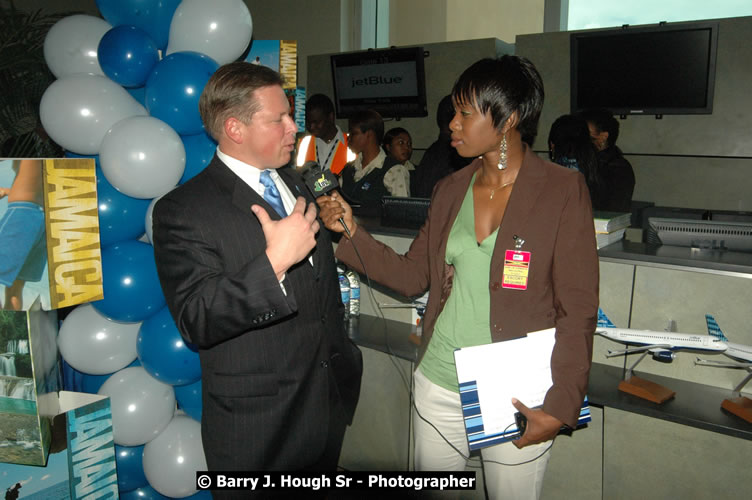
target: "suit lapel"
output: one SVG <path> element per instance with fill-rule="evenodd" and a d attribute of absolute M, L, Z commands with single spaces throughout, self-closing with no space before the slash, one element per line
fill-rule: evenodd
<path fill-rule="evenodd" d="M 502 222 L 495 246 L 491 266 L 491 275 L 500 277 L 503 267 L 505 250 L 515 248 L 515 235 L 525 240 L 525 233 L 530 215 L 547 180 L 542 164 L 543 160 L 537 157 L 529 147 L 525 146 L 525 151 L 522 168 L 519 173 L 506 210 Z M 523 245 L 522 250 L 526 250 Z"/>
<path fill-rule="evenodd" d="M 444 222 L 440 230 L 441 245 L 439 249 L 440 260 L 443 264 L 444 260 L 448 237 L 460 209 L 471 180 L 473 175 L 480 167 L 480 160 L 476 160 L 465 168 L 456 176 L 450 177 L 450 183 L 447 187 L 449 194 L 446 198 L 447 202 L 443 210 L 447 210 L 437 219 Z"/>
<path fill-rule="evenodd" d="M 300 195 L 306 200 L 306 204 L 316 202 L 299 175 L 293 169 L 284 167 L 277 171 L 280 176 L 296 199 Z M 315 247 L 311 254 L 313 266 L 314 276 L 318 280 L 321 269 L 320 260 L 322 252 L 318 251 Z M 322 242 L 322 231 L 326 231 L 322 222 L 319 220 L 320 227 L 319 232 L 316 236 L 317 246 Z M 316 205 L 317 215 L 318 213 L 318 206 Z"/>

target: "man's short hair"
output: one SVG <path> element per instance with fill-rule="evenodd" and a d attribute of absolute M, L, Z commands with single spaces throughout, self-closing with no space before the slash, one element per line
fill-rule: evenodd
<path fill-rule="evenodd" d="M 226 64 L 220 67 L 211 77 L 204 88 L 199 101 L 199 111 L 206 130 L 217 142 L 223 135 L 224 124 L 227 119 L 233 117 L 245 124 L 249 124 L 254 113 L 260 110 L 260 104 L 256 101 L 254 92 L 259 89 L 271 86 L 281 86 L 284 80 L 280 74 L 266 66 L 253 64 L 243 61 Z"/>
<path fill-rule="evenodd" d="M 384 124 L 383 119 L 379 113 L 373 110 L 365 110 L 354 113 L 348 121 L 348 125 L 349 129 L 357 128 L 364 134 L 369 130 L 373 131 L 377 142 L 380 146 L 382 142 L 384 134 Z"/>
<path fill-rule="evenodd" d="M 306 111 L 318 110 L 326 115 L 334 113 L 334 106 L 330 98 L 323 94 L 315 94 L 309 98 L 306 103 Z"/>

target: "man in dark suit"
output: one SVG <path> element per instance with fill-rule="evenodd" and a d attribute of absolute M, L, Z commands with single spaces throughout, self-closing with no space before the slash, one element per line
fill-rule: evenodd
<path fill-rule="evenodd" d="M 167 304 L 184 339 L 198 347 L 202 370 L 202 440 L 209 470 L 335 470 L 346 425 L 351 421 L 358 397 L 362 367 L 360 352 L 346 336 L 331 241 L 326 231 L 319 231 L 315 203 L 297 173 L 286 167 L 294 147 L 296 126 L 290 117 L 280 75 L 267 67 L 237 61 L 220 67 L 205 86 L 199 105 L 205 127 L 218 143 L 216 156 L 203 172 L 163 197 L 153 211 L 153 236 L 157 266 Z"/>

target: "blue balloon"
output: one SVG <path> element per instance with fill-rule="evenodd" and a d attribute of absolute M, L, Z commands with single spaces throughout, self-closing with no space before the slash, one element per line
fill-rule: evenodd
<path fill-rule="evenodd" d="M 182 338 L 167 307 L 164 308 L 143 322 L 139 330 L 137 341 L 137 348 L 138 358 L 148 373 L 161 382 L 173 385 L 191 384 L 200 379 L 201 369 L 198 355 Z"/>
<path fill-rule="evenodd" d="M 82 392 L 92 394 L 97 394 L 99 389 L 112 374 L 96 375 L 88 374 L 77 370 L 71 366 L 63 359 L 63 389 L 67 391 Z M 127 367 L 137 366 L 141 366 L 140 360 L 136 359 Z"/>
<path fill-rule="evenodd" d="M 196 52 L 176 52 L 165 57 L 155 66 L 146 83 L 146 100 L 145 104 L 151 116 L 159 119 L 170 125 L 179 135 L 186 135 L 197 134 L 203 131 L 203 126 L 199 112 L 198 104 L 201 93 L 208 80 L 218 67 L 217 63 L 207 56 Z"/>
<path fill-rule="evenodd" d="M 126 91 L 139 103 L 145 106 L 145 86 L 140 87 L 130 88 L 125 88 Z"/>
<path fill-rule="evenodd" d="M 108 182 L 99 166 L 96 170 L 98 209 L 100 236 L 100 245 L 105 247 L 118 242 L 140 238 L 145 232 L 145 216 L 151 200 L 134 198 L 121 193 Z"/>
<path fill-rule="evenodd" d="M 179 408 L 183 410 L 188 416 L 201 423 L 202 411 L 202 383 L 200 379 L 196 382 L 191 384 L 174 387 L 175 395 Z"/>
<path fill-rule="evenodd" d="M 118 26 L 111 29 L 104 34 L 99 43 L 97 54 L 99 64 L 105 75 L 117 83 L 125 87 L 138 87 L 143 86 L 152 70 L 159 60 L 159 53 L 156 45 L 145 31 L 134 26 Z"/>
<path fill-rule="evenodd" d="M 212 159 L 216 151 L 217 143 L 204 131 L 197 134 L 180 136 L 185 147 L 186 159 L 185 170 L 179 184 L 182 184 L 203 170 L 209 163 Z"/>
<path fill-rule="evenodd" d="M 165 496 L 156 491 L 153 487 L 146 485 L 147 486 L 140 487 L 131 491 L 120 493 L 119 498 L 121 500 L 170 500 L 171 497 Z"/>
<path fill-rule="evenodd" d="M 96 0 L 96 4 L 103 17 L 113 26 L 129 25 L 138 27 L 147 33 L 159 49 L 165 49 L 168 43 L 169 31 L 172 18 L 181 0 Z"/>
<path fill-rule="evenodd" d="M 130 491 L 142 487 L 147 486 L 148 482 L 143 469 L 143 454 L 144 446 L 123 446 L 115 444 L 115 453 L 118 482 L 118 488 L 120 493 Z"/>
<path fill-rule="evenodd" d="M 187 500 L 210 500 L 213 498 L 210 491 L 208 490 L 201 490 L 196 493 L 187 497 L 183 497 Z"/>
<path fill-rule="evenodd" d="M 97 394 L 100 388 L 109 377 L 116 372 L 110 374 L 100 375 L 94 375 L 82 373 L 81 387 L 80 392 L 92 394 Z M 126 367 L 140 366 L 140 361 L 136 359 Z"/>
<path fill-rule="evenodd" d="M 94 375 L 82 373 L 81 392 L 92 394 L 97 394 L 99 389 L 104 383 L 112 374 L 98 375 Z"/>
<path fill-rule="evenodd" d="M 136 322 L 141 321 L 154 314 L 164 307 L 166 303 L 159 282 L 152 245 L 138 241 L 131 240 L 116 243 L 103 248 L 101 252 L 104 299 L 91 303 L 100 313 L 109 319 L 125 322 Z"/>

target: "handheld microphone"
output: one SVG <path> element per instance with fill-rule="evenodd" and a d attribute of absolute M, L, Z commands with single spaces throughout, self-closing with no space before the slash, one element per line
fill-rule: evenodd
<path fill-rule="evenodd" d="M 314 198 L 318 198 L 327 194 L 339 187 L 338 181 L 333 173 L 327 169 L 322 169 L 316 162 L 310 161 L 304 164 L 302 168 L 302 177 L 306 185 Z M 338 220 L 345 230 L 348 236 L 350 236 L 350 231 L 341 216 Z"/>

